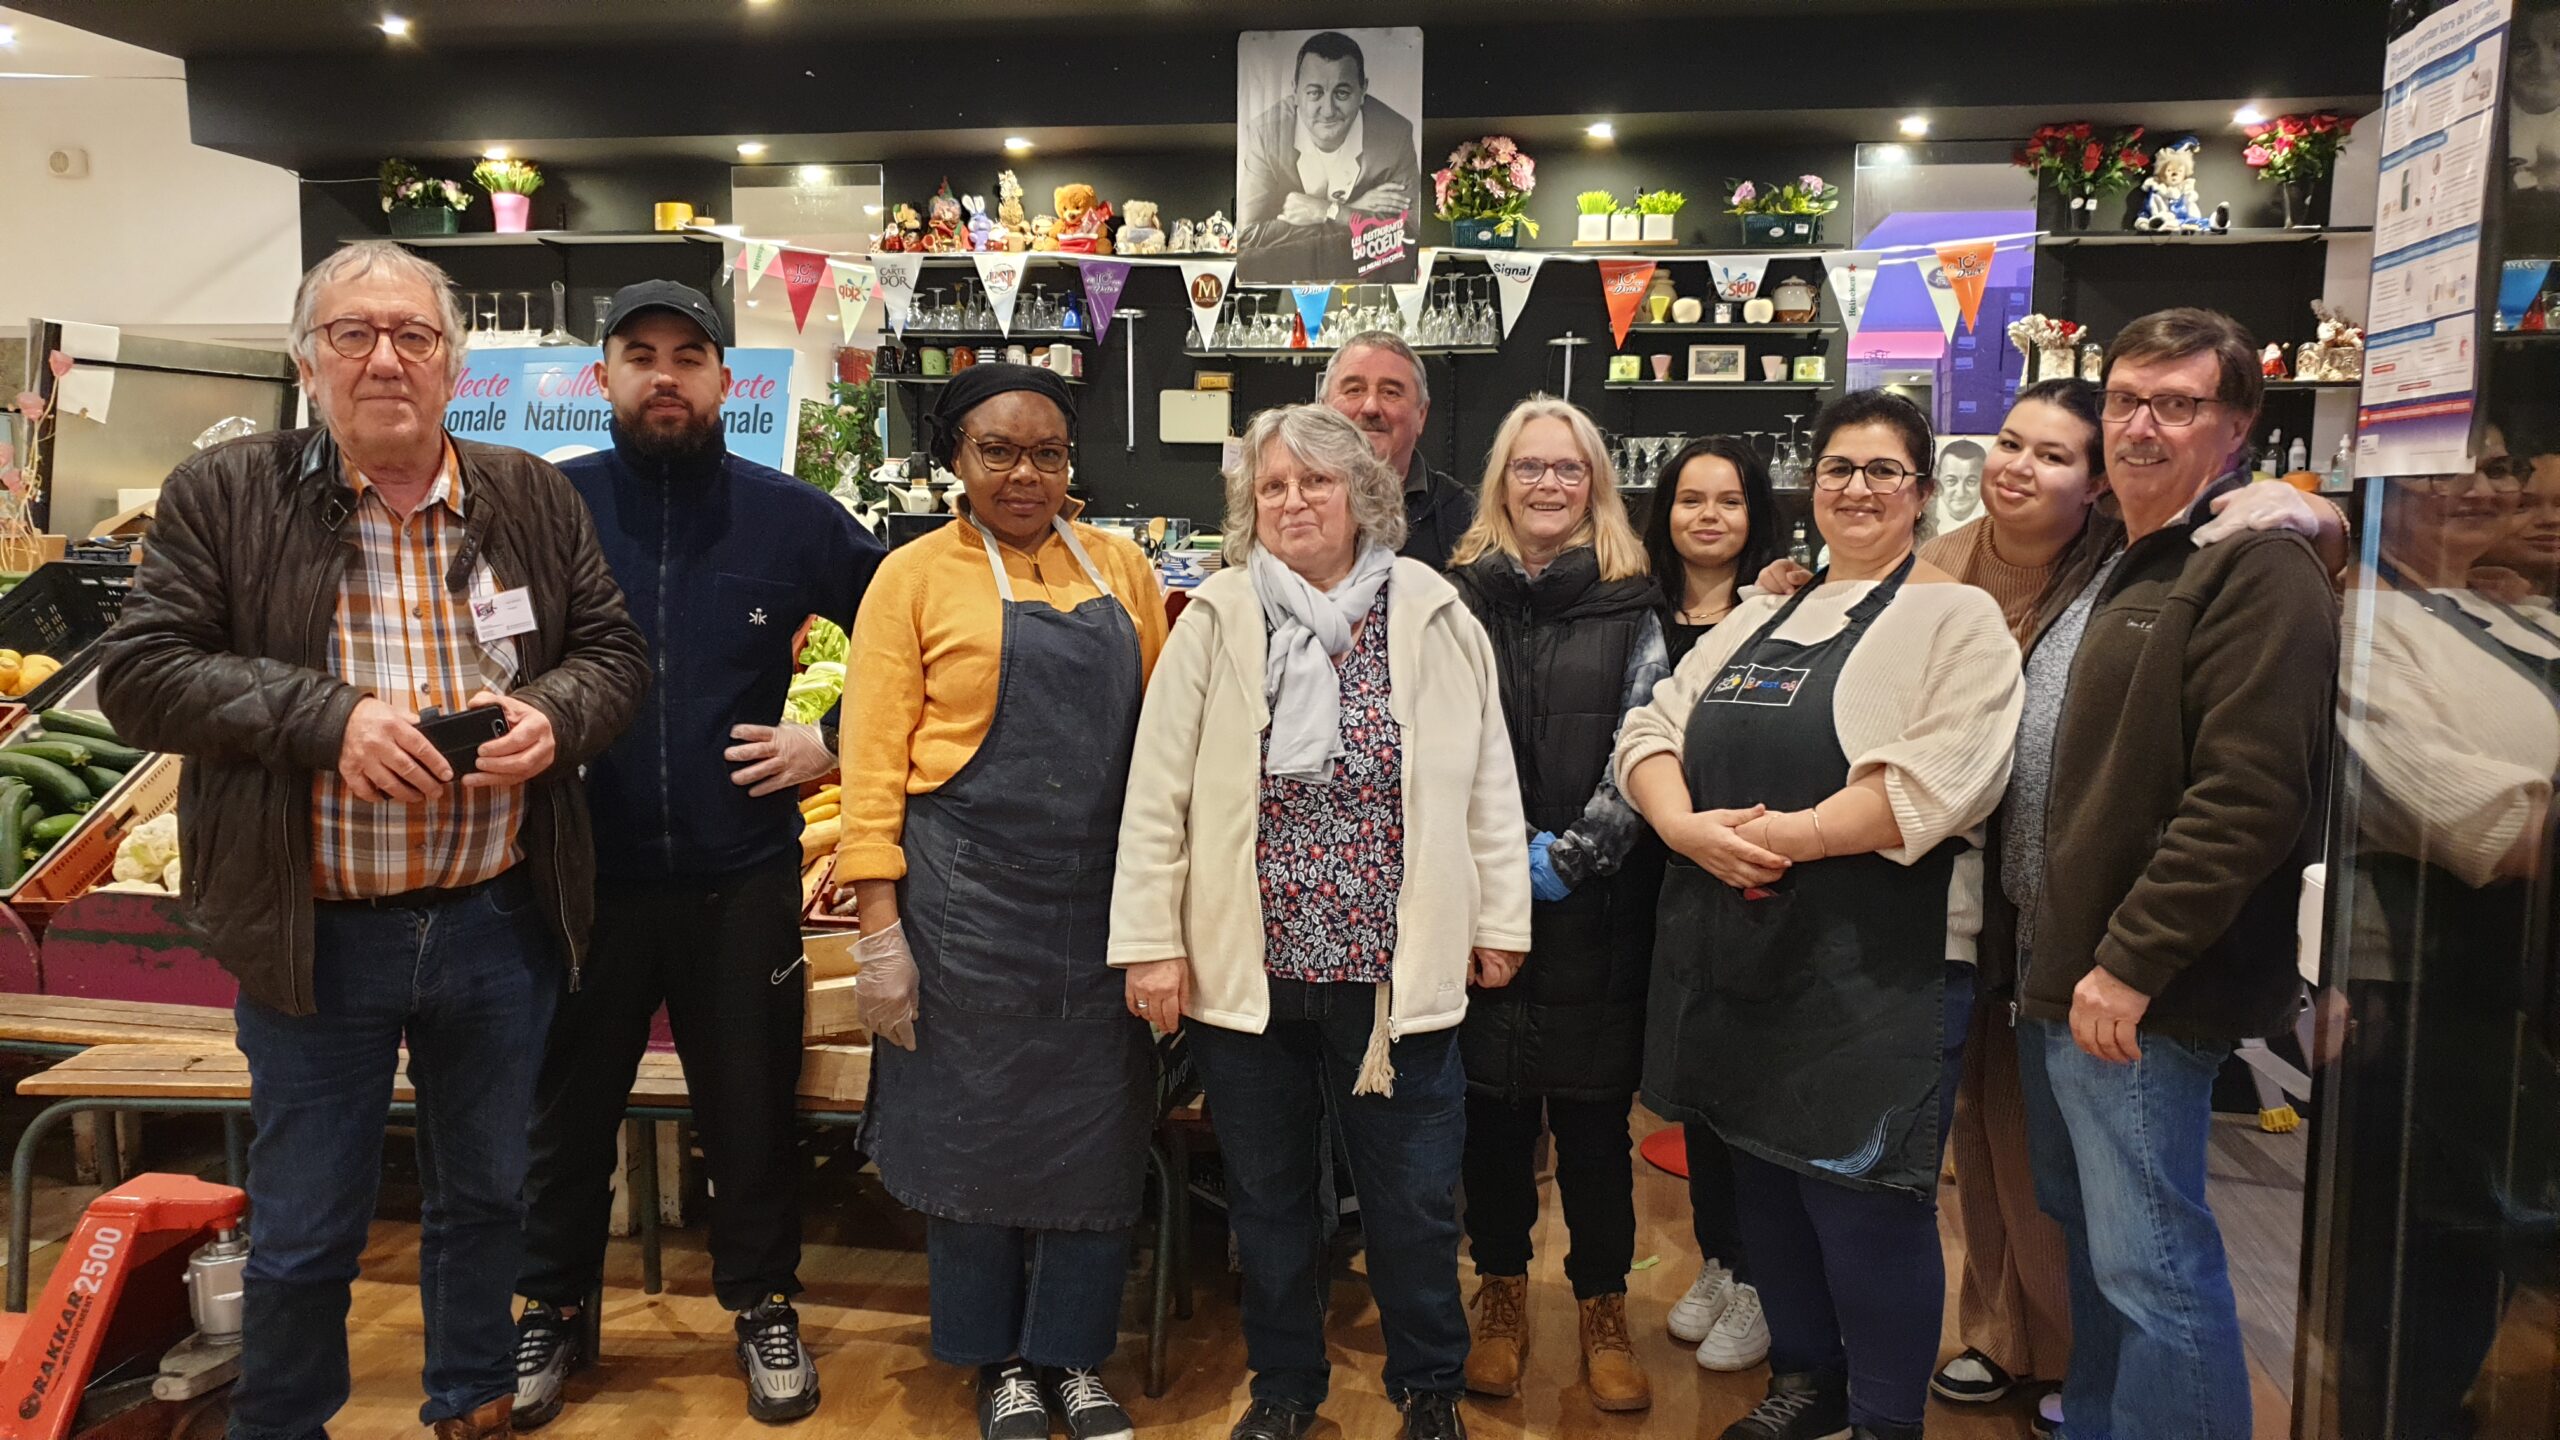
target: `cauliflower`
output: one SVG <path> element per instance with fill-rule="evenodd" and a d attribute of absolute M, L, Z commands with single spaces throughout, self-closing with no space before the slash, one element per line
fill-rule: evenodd
<path fill-rule="evenodd" d="M 118 882 L 136 882 L 176 892 L 178 876 L 178 832 L 176 815 L 172 813 L 154 818 L 138 827 L 120 843 L 113 865 L 113 879 Z"/>

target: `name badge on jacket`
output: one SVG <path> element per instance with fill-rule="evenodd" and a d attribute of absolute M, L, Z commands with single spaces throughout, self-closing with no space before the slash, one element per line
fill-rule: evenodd
<path fill-rule="evenodd" d="M 533 632 L 537 627 L 528 588 L 522 586 L 472 598 L 471 607 L 477 638 L 485 645 L 491 645 L 514 636 Z"/>

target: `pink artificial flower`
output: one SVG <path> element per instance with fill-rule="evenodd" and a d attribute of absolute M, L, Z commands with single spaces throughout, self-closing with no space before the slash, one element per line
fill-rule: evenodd
<path fill-rule="evenodd" d="M 1452 177 L 1451 170 L 1442 169 L 1433 173 L 1433 181 L 1437 206 L 1440 210 L 1447 210 L 1449 202 L 1449 193 Z"/>
<path fill-rule="evenodd" d="M 41 421 L 47 410 L 47 402 L 43 397 L 31 391 L 22 391 L 16 396 L 15 403 L 17 409 L 31 425 Z"/>
<path fill-rule="evenodd" d="M 1808 174 L 1800 176 L 1800 183 L 1808 195 L 1818 197 L 1824 193 L 1826 187 L 1824 181 L 1816 175 Z"/>
<path fill-rule="evenodd" d="M 1506 136 L 1494 136 L 1489 138 L 1488 148 L 1495 157 L 1506 162 L 1518 154 L 1516 142 Z"/>
<path fill-rule="evenodd" d="M 1757 194 L 1756 189 L 1752 182 L 1745 181 L 1736 186 L 1732 196 L 1733 202 L 1737 204 L 1747 203 L 1755 199 Z"/>
<path fill-rule="evenodd" d="M 54 377 L 58 380 L 66 376 L 74 366 L 73 358 L 63 351 L 54 349 L 48 357 L 48 366 Z"/>
<path fill-rule="evenodd" d="M 1525 193 L 1533 186 L 1534 182 L 1532 167 L 1534 163 L 1524 156 L 1513 161 L 1509 169 L 1509 177 L 1513 187 Z"/>
<path fill-rule="evenodd" d="M 2273 157 L 2267 148 L 2253 144 L 2244 149 L 2244 160 L 2251 168 L 2262 168 L 2271 162 Z"/>

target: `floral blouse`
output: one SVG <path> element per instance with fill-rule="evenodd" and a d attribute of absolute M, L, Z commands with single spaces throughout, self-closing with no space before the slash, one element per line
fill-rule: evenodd
<path fill-rule="evenodd" d="M 1396 937 L 1396 906 L 1404 877 L 1401 730 L 1391 713 L 1387 641 L 1388 585 L 1367 612 L 1359 638 L 1338 664 L 1343 754 L 1335 760 L 1331 783 L 1309 783 L 1263 774 L 1255 857 L 1266 931 L 1266 970 L 1276 978 L 1313 982 L 1377 984 L 1388 980 Z M 1267 768 L 1269 733 L 1266 728 L 1261 742 Z"/>

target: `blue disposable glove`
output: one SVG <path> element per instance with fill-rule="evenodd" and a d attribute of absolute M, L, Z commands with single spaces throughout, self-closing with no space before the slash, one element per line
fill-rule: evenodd
<path fill-rule="evenodd" d="M 1552 861 L 1551 848 L 1557 839 L 1553 834 L 1542 831 L 1533 836 L 1529 843 L 1533 896 L 1540 901 L 1555 902 L 1568 898 L 1572 887 L 1557 874 Z"/>

